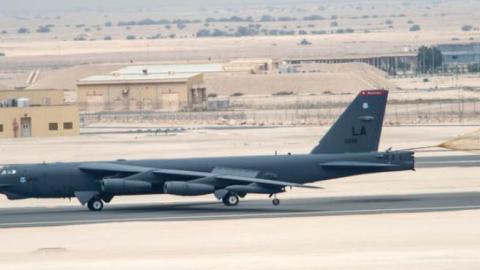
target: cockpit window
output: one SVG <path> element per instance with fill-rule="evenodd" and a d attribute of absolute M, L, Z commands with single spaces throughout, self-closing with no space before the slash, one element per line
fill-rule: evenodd
<path fill-rule="evenodd" d="M 2 168 L 0 172 L 0 175 L 15 175 L 17 173 L 16 169 L 10 168 Z"/>

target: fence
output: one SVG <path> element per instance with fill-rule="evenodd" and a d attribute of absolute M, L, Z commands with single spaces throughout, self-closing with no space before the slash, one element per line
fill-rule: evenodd
<path fill-rule="evenodd" d="M 236 108 L 231 110 L 219 111 L 184 112 L 165 112 L 143 111 L 117 112 L 81 113 L 81 122 L 85 125 L 102 122 L 123 122 L 171 124 L 229 124 L 240 125 L 244 124 L 255 125 L 329 125 L 335 120 L 348 104 L 347 102 L 334 102 L 327 104 L 320 104 L 316 107 L 299 105 L 295 108 L 288 107 L 280 109 L 248 109 Z M 465 123 L 480 124 L 480 100 L 462 100 L 439 101 L 393 102 L 388 104 L 385 119 L 385 125 L 434 124 L 461 124 Z"/>

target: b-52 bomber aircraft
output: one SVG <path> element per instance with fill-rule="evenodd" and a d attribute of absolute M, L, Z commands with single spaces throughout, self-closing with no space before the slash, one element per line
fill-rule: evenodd
<path fill-rule="evenodd" d="M 10 199 L 41 198 L 67 198 L 76 197 L 82 205 L 86 204 L 91 211 L 99 211 L 116 196 L 125 195 L 154 194 L 167 194 L 185 196 L 213 194 L 227 206 L 236 206 L 240 199 L 250 193 L 273 195 L 273 205 L 279 204 L 276 194 L 285 192 L 287 187 L 318 188 L 307 183 L 361 174 L 407 170 L 414 170 L 414 156 L 412 151 L 390 151 L 378 152 L 379 143 L 388 94 L 387 90 L 362 90 L 317 145 L 310 154 L 204 158 L 161 160 L 119 160 L 112 162 L 87 162 L 13 165 L 4 167 L 0 172 L 0 191 Z"/>

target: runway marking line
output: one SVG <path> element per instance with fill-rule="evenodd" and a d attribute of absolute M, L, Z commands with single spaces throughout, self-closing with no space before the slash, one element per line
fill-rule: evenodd
<path fill-rule="evenodd" d="M 349 213 L 353 214 L 366 213 L 394 213 L 400 211 L 427 211 L 470 210 L 479 209 L 480 205 L 464 205 L 466 206 L 434 207 L 404 208 L 367 209 L 359 210 L 347 210 L 323 211 L 312 211 L 292 213 L 287 214 L 283 213 L 246 214 L 216 215 L 199 215 L 195 216 L 169 217 L 159 217 L 157 218 L 153 217 L 137 218 L 103 219 L 81 220 L 59 221 L 48 221 L 28 222 L 6 223 L 0 223 L 0 227 L 7 228 L 17 226 L 32 226 L 36 225 L 40 226 L 44 225 L 77 225 L 102 223 L 125 222 L 154 221 L 171 221 L 192 220 L 215 219 L 242 218 L 254 218 L 281 217 L 298 216 L 313 215 L 321 213 L 321 216 L 326 216 L 338 214 L 345 214 Z"/>

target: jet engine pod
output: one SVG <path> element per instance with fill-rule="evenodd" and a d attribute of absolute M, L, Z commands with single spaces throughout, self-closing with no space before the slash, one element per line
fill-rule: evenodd
<path fill-rule="evenodd" d="M 177 181 L 173 181 L 171 182 L 166 182 L 164 185 L 164 193 L 167 194 L 186 196 L 204 195 L 209 194 L 214 192 L 214 186 L 206 184 L 192 183 Z"/>
<path fill-rule="evenodd" d="M 108 193 L 121 195 L 136 194 L 141 194 L 151 192 L 152 187 L 151 183 L 145 181 L 137 180 L 113 179 L 104 179 L 101 183 L 101 187 L 102 191 Z"/>

